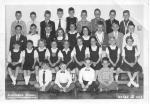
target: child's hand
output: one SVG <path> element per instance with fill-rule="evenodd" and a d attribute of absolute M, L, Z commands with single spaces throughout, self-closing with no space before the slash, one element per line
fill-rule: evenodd
<path fill-rule="evenodd" d="M 93 62 L 93 63 L 94 68 L 97 64 L 96 62 Z"/>
<path fill-rule="evenodd" d="M 83 84 L 81 84 L 82 88 L 85 88 L 85 85 Z"/>
<path fill-rule="evenodd" d="M 89 85 L 88 84 L 84 87 L 87 89 L 88 89 Z"/>

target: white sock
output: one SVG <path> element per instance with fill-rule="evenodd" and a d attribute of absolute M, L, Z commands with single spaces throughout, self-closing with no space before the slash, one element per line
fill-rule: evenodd
<path fill-rule="evenodd" d="M 40 77 L 36 76 L 36 80 L 38 83 L 39 78 Z"/>
<path fill-rule="evenodd" d="M 28 85 L 30 77 L 31 76 L 25 76 L 24 80 L 25 78 L 25 84 Z"/>
<path fill-rule="evenodd" d="M 118 75 L 115 75 L 115 81 L 119 82 L 118 81 Z"/>

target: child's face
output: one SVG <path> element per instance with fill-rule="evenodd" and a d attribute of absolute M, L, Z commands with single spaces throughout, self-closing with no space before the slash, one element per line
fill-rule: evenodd
<path fill-rule="evenodd" d="M 53 48 L 57 48 L 57 43 L 56 42 L 52 42 L 51 47 Z"/>
<path fill-rule="evenodd" d="M 85 62 L 85 66 L 88 67 L 90 67 L 91 63 L 91 61 L 90 60 L 86 60 Z"/>
<path fill-rule="evenodd" d="M 129 20 L 130 15 L 128 13 L 124 13 L 123 16 L 124 20 Z"/>
<path fill-rule="evenodd" d="M 99 30 L 97 31 L 103 31 L 103 25 L 98 25 L 97 29 Z"/>
<path fill-rule="evenodd" d="M 86 19 L 87 18 L 87 14 L 83 12 L 82 14 L 81 12 L 81 17 L 82 19 Z"/>
<path fill-rule="evenodd" d="M 130 46 L 132 46 L 133 42 L 133 40 L 132 39 L 128 39 L 127 41 L 127 45 Z"/>
<path fill-rule="evenodd" d="M 62 11 L 58 11 L 57 14 L 57 15 L 60 20 L 63 16 L 63 12 Z"/>
<path fill-rule="evenodd" d="M 117 24 L 113 23 L 112 27 L 113 31 L 118 31 L 119 27 Z"/>
<path fill-rule="evenodd" d="M 50 33 L 52 30 L 52 28 L 50 27 L 46 27 L 45 29 L 46 33 Z"/>
<path fill-rule="evenodd" d="M 66 70 L 66 66 L 67 65 L 63 64 L 60 66 L 61 70 Z"/>
<path fill-rule="evenodd" d="M 20 13 L 18 13 L 15 15 L 17 20 L 20 20 L 22 16 L 22 14 Z"/>
<path fill-rule="evenodd" d="M 33 48 L 33 44 L 29 42 L 27 43 L 27 47 L 29 50 Z"/>
<path fill-rule="evenodd" d="M 39 47 L 42 48 L 46 47 L 45 46 L 44 42 L 42 41 L 39 42 Z"/>
<path fill-rule="evenodd" d="M 61 30 L 58 31 L 58 36 L 63 36 L 63 31 Z"/>
<path fill-rule="evenodd" d="M 75 27 L 72 23 L 70 26 L 70 30 L 73 31 L 75 30 Z"/>
<path fill-rule="evenodd" d="M 45 14 L 45 20 L 50 20 L 51 15 L 49 14 Z"/>
<path fill-rule="evenodd" d="M 74 11 L 72 9 L 70 12 L 69 10 L 69 15 L 70 17 L 74 17 Z"/>
<path fill-rule="evenodd" d="M 83 43 L 82 39 L 78 39 L 77 42 L 78 45 L 83 45 Z"/>
<path fill-rule="evenodd" d="M 109 42 L 110 42 L 110 45 L 115 45 L 116 43 L 115 39 L 113 38 L 111 38 Z"/>
<path fill-rule="evenodd" d="M 33 22 L 36 18 L 36 15 L 32 14 L 30 17 Z"/>
<path fill-rule="evenodd" d="M 96 41 L 93 37 L 91 40 L 91 45 L 96 45 Z"/>
<path fill-rule="evenodd" d="M 16 29 L 16 34 L 21 34 L 21 29 L 22 28 L 18 27 Z"/>
<path fill-rule="evenodd" d="M 114 12 L 111 12 L 110 15 L 109 15 L 111 20 L 114 20 L 116 15 Z"/>
<path fill-rule="evenodd" d="M 69 42 L 67 41 L 65 42 L 64 43 L 64 48 L 67 49 L 69 48 Z"/>
<path fill-rule="evenodd" d="M 32 33 L 36 33 L 36 28 L 37 27 L 34 26 L 30 27 L 31 34 Z"/>
<path fill-rule="evenodd" d="M 101 13 L 97 10 L 97 11 L 94 12 L 95 18 L 100 18 Z"/>
<path fill-rule="evenodd" d="M 83 33 L 84 35 L 88 35 L 88 29 L 87 28 L 83 28 Z"/>
<path fill-rule="evenodd" d="M 133 33 L 134 31 L 134 26 L 130 25 L 128 27 L 129 33 Z"/>
<path fill-rule="evenodd" d="M 102 64 L 104 68 L 105 67 L 108 67 L 109 63 L 108 61 L 104 60 Z"/>
<path fill-rule="evenodd" d="M 20 46 L 19 44 L 15 44 L 14 47 L 14 49 L 19 50 Z"/>

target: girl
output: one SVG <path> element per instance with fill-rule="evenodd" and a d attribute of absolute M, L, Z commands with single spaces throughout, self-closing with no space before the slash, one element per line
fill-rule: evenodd
<path fill-rule="evenodd" d="M 120 55 L 120 48 L 118 48 L 118 45 L 117 47 L 115 37 L 111 37 L 113 38 L 110 38 L 109 43 L 110 45 L 106 48 L 106 52 L 107 56 L 109 59 L 111 66 L 115 68 L 113 69 L 119 71 L 120 68 L 119 68 L 121 64 Z M 115 80 L 118 81 L 118 74 L 120 73 L 117 73 L 115 77 Z"/>
<path fill-rule="evenodd" d="M 65 33 L 63 29 L 62 28 L 58 28 L 58 29 L 56 33 L 57 37 L 56 35 L 57 45 L 58 49 L 61 50 L 63 49 L 63 43 L 65 39 Z"/>
<path fill-rule="evenodd" d="M 55 41 L 54 40 L 51 44 L 51 49 L 49 50 L 50 54 L 48 58 L 50 65 L 52 69 L 52 72 L 55 73 L 59 70 L 59 66 L 58 66 L 60 62 L 63 57 L 62 53 L 61 52 L 57 47 L 57 42 Z"/>
<path fill-rule="evenodd" d="M 121 69 L 128 72 L 128 75 L 130 80 L 128 84 L 127 84 L 129 88 L 131 85 L 131 84 L 135 87 L 139 87 L 139 83 L 137 83 L 134 81 L 137 76 L 137 75 L 141 70 L 142 72 L 142 68 L 138 63 L 137 55 L 138 56 L 137 48 L 134 46 L 133 45 L 134 40 L 132 36 L 128 36 L 126 39 L 126 41 L 127 45 L 124 47 L 122 55 L 123 57 L 123 63 L 121 67 Z"/>
<path fill-rule="evenodd" d="M 21 63 L 23 63 L 24 77 L 25 81 L 25 85 L 28 85 L 31 73 L 31 71 L 35 70 L 34 69 L 34 67 L 36 60 L 35 59 L 37 55 L 36 51 L 34 51 L 33 45 L 33 41 L 32 40 L 28 40 L 27 43 L 27 47 L 22 53 L 23 62 Z"/>
<path fill-rule="evenodd" d="M 8 72 L 12 81 L 12 84 L 15 85 L 16 85 L 16 81 L 18 74 L 19 69 L 20 71 L 22 59 L 21 56 L 20 44 L 17 42 L 13 44 L 13 49 L 9 52 L 8 59 Z"/>
<path fill-rule="evenodd" d="M 30 28 L 29 35 L 27 35 L 27 40 L 32 40 L 33 41 L 33 45 L 36 49 L 38 45 L 38 39 L 39 41 L 40 37 L 38 34 L 37 30 L 37 26 L 35 24 L 31 24 Z"/>
<path fill-rule="evenodd" d="M 72 62 L 73 60 L 73 56 L 71 52 L 72 52 L 69 47 L 70 45 L 68 41 L 66 41 L 68 40 L 64 41 L 64 49 L 62 51 L 63 59 L 63 63 L 66 64 L 67 67 L 70 72 L 73 68 L 73 64 Z"/>
<path fill-rule="evenodd" d="M 47 59 L 47 58 L 49 55 L 49 51 L 46 47 L 46 43 L 45 40 L 41 39 L 38 41 L 38 48 L 35 50 L 37 54 L 36 59 L 35 69 L 36 75 L 36 79 L 38 82 L 38 77 L 39 73 L 38 75 L 39 69 L 41 66 L 42 62 L 46 59 Z"/>
<path fill-rule="evenodd" d="M 71 50 L 72 50 L 77 43 L 77 37 L 80 36 L 78 32 L 76 30 L 76 25 L 72 23 L 70 25 L 70 29 L 66 37 L 66 41 L 67 39 L 69 41 Z"/>
<path fill-rule="evenodd" d="M 101 62 L 101 56 L 102 58 L 101 53 L 102 55 L 102 51 L 101 47 L 97 46 L 96 42 L 97 43 L 96 37 L 94 36 L 93 35 L 90 39 L 90 45 L 88 49 L 88 57 L 89 55 L 91 62 L 92 60 L 92 64 L 91 67 L 95 70 L 97 71 L 98 70 L 102 67 L 100 60 Z"/>

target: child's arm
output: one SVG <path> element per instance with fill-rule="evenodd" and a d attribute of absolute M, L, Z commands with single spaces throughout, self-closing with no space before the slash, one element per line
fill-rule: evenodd
<path fill-rule="evenodd" d="M 52 75 L 51 71 L 47 72 L 48 75 L 47 76 L 49 77 L 48 81 L 45 81 L 47 82 L 43 85 L 46 87 L 52 80 Z"/>
<path fill-rule="evenodd" d="M 123 61 L 130 66 L 131 66 L 131 63 L 128 62 L 125 58 L 126 57 L 123 57 Z"/>
<path fill-rule="evenodd" d="M 67 67 L 73 60 L 72 56 L 70 60 L 67 64 Z"/>

